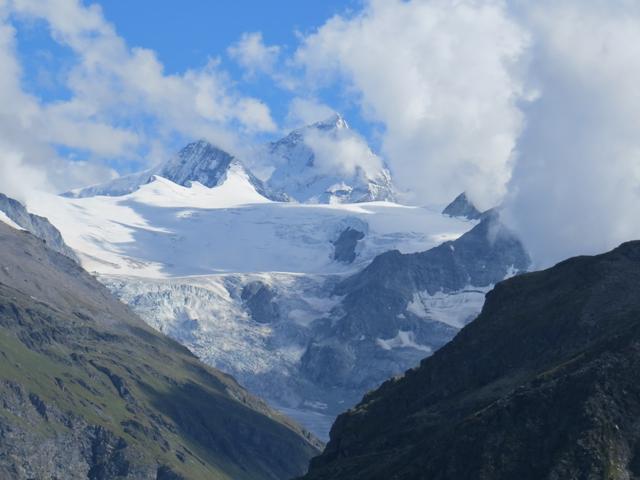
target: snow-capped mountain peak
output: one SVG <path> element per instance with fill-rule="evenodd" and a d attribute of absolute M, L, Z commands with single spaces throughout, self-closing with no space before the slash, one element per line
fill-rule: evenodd
<path fill-rule="evenodd" d="M 223 150 L 204 140 L 200 140 L 187 145 L 174 157 L 165 163 L 155 174 L 183 186 L 189 186 L 196 181 L 206 187 L 211 188 L 221 185 L 227 178 L 228 172 L 233 171 L 244 176 L 257 192 L 266 197 L 271 198 L 262 181 L 258 178 L 244 165 L 242 161 Z"/>
<path fill-rule="evenodd" d="M 315 123 L 303 128 L 304 129 L 308 129 L 313 128 L 321 130 L 337 130 L 348 129 L 350 128 L 348 124 L 344 118 L 340 113 L 334 113 L 333 115 L 324 120 Z"/>
<path fill-rule="evenodd" d="M 176 156 L 169 160 L 156 170 L 156 174 L 184 186 L 196 181 L 207 187 L 218 186 L 232 163 L 240 163 L 232 155 L 204 140 L 200 140 L 186 145 Z"/>
<path fill-rule="evenodd" d="M 142 186 L 154 181 L 158 177 L 162 177 L 178 185 L 188 187 L 193 183 L 198 183 L 206 187 L 211 188 L 221 185 L 226 180 L 228 172 L 232 169 L 243 174 L 258 193 L 264 196 L 271 197 L 267 192 L 263 182 L 250 172 L 240 160 L 205 140 L 198 140 L 187 145 L 174 156 L 165 162 L 144 171 L 121 177 L 105 183 L 69 192 L 63 195 L 69 197 L 80 198 L 98 196 L 123 196 L 138 190 Z"/>
<path fill-rule="evenodd" d="M 346 121 L 340 114 L 336 113 L 325 120 L 294 130 L 283 138 L 266 146 L 266 158 L 276 167 L 266 183 L 272 191 L 282 192 L 290 199 L 304 203 L 352 203 L 368 201 L 386 201 L 393 200 L 395 196 L 390 174 L 381 158 L 374 154 L 361 136 L 350 128 Z"/>
<path fill-rule="evenodd" d="M 302 203 L 355 203 L 371 201 L 395 201 L 395 192 L 390 173 L 383 160 L 373 153 L 363 138 L 358 133 L 351 129 L 341 114 L 337 113 L 328 118 L 292 131 L 285 137 L 255 150 L 254 154 L 261 158 L 262 164 L 273 168 L 270 178 L 264 182 L 253 174 L 240 159 L 203 139 L 188 144 L 173 157 L 162 163 L 144 171 L 120 177 L 105 183 L 67 192 L 63 196 L 74 198 L 101 196 L 121 196 L 131 194 L 160 176 L 180 186 L 188 187 L 195 182 L 209 188 L 217 187 L 225 181 L 230 168 L 241 171 L 259 194 L 275 201 L 296 201 Z"/>

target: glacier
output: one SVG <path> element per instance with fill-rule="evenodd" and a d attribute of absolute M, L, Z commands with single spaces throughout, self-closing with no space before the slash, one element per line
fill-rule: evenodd
<path fill-rule="evenodd" d="M 236 377 L 240 383 L 325 439 L 336 415 L 358 402 L 364 393 L 391 376 L 403 372 L 449 341 L 482 307 L 485 293 L 499 280 L 527 269 L 528 259 L 517 240 L 501 226 L 497 214 L 488 212 L 471 219 L 442 213 L 442 206 L 409 206 L 395 203 L 394 188 L 382 161 L 371 162 L 380 169 L 366 175 L 354 168 L 354 177 L 329 174 L 320 175 L 309 166 L 316 154 L 305 141 L 308 130 L 350 137 L 345 120 L 338 116 L 291 133 L 284 143 L 270 145 L 270 154 L 280 155 L 270 181 L 259 180 L 240 160 L 202 141 L 190 144 L 166 164 L 151 170 L 63 195 L 41 194 L 30 199 L 29 209 L 53 222 L 84 267 L 156 329 L 181 342 L 204 361 Z M 350 188 L 331 189 L 339 184 Z"/>

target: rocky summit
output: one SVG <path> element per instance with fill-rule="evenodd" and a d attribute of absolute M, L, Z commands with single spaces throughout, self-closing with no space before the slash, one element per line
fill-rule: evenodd
<path fill-rule="evenodd" d="M 207 187 L 214 187 L 224 182 L 230 172 L 241 175 L 263 196 L 272 197 L 266 190 L 263 182 L 253 175 L 240 160 L 221 149 L 204 140 L 200 140 L 188 144 L 169 160 L 144 171 L 120 177 L 102 184 L 86 187 L 63 194 L 71 198 L 77 198 L 101 196 L 123 196 L 138 190 L 142 186 L 153 182 L 157 176 L 170 180 L 177 185 L 188 186 L 195 182 Z M 274 200 L 279 200 L 283 196 L 273 195 Z"/>
<path fill-rule="evenodd" d="M 307 479 L 405 479 L 456 480 L 627 479 L 640 478 L 640 383 L 640 241 L 626 243 L 607 254 L 569 259 L 548 270 L 521 275 L 500 283 L 488 294 L 482 313 L 448 344 L 402 377 L 387 381 L 379 389 L 365 396 L 358 406 L 339 417 L 332 428 L 330 442 L 322 455 L 312 461 Z"/>
<path fill-rule="evenodd" d="M 463 192 L 454 199 L 450 204 L 446 206 L 442 212 L 445 215 L 453 217 L 460 217 L 470 219 L 478 219 L 483 215 L 468 198 L 465 192 Z"/>
<path fill-rule="evenodd" d="M 286 479 L 304 473 L 310 457 L 319 452 L 320 444 L 311 436 L 241 388 L 233 378 L 203 364 L 178 343 L 151 329 L 72 260 L 48 248 L 41 239 L 0 222 L 0 478 L 16 480 L 39 479 L 134 479 L 139 480 L 236 479 Z"/>

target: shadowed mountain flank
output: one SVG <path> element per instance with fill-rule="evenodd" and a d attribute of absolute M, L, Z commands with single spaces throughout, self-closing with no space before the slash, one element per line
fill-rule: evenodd
<path fill-rule="evenodd" d="M 358 406 L 339 417 L 332 428 L 330 441 L 323 455 L 313 460 L 307 479 L 464 479 L 521 480 L 597 478 L 622 479 L 640 478 L 640 431 L 637 420 L 640 414 L 640 295 L 640 242 L 631 242 L 600 256 L 571 258 L 546 271 L 524 274 L 500 283 L 488 294 L 482 313 L 445 346 L 401 378 L 391 380 L 364 397 Z"/>

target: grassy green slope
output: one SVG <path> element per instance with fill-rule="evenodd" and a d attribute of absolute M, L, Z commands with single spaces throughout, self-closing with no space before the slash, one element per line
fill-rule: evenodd
<path fill-rule="evenodd" d="M 0 224 L 0 396 L 0 474 L 11 474 L 18 478 L 50 478 L 56 475 L 78 475 L 82 478 L 237 479 L 288 478 L 304 472 L 310 457 L 318 453 L 318 444 L 312 437 L 239 387 L 232 378 L 202 364 L 182 346 L 152 330 L 114 298 L 89 275 L 66 258 L 47 249 L 38 239 Z M 41 450 L 33 449 L 34 441 L 45 445 Z"/>

